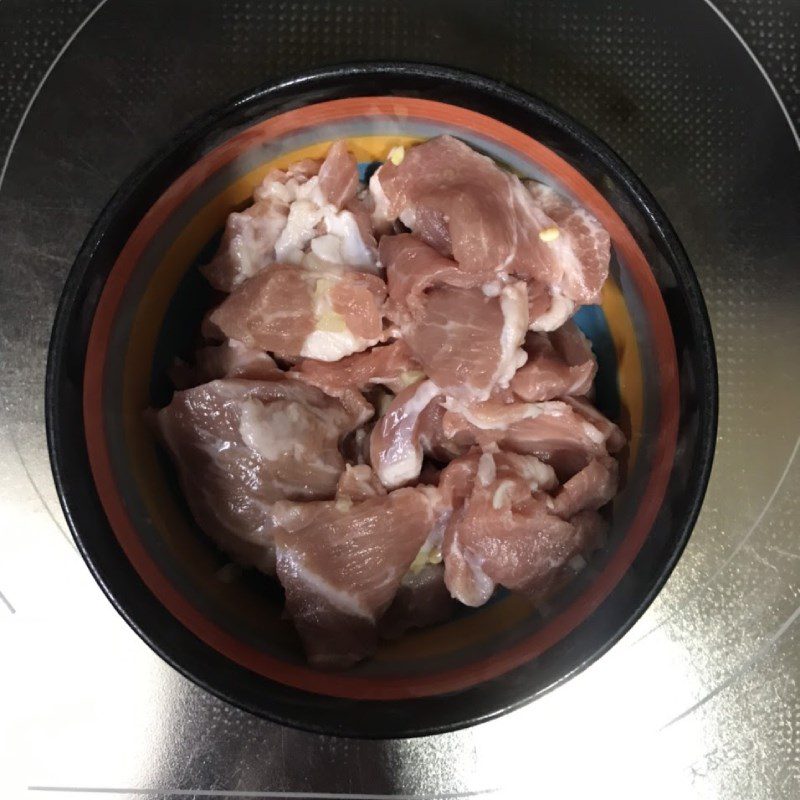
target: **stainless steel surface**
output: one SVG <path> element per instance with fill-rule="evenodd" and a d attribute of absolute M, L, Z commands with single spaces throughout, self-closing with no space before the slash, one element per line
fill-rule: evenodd
<path fill-rule="evenodd" d="M 276 726 L 229 707 L 188 682 L 163 663 L 121 620 L 97 587 L 70 539 L 51 480 L 45 444 L 42 405 L 46 348 L 54 309 L 72 257 L 105 199 L 132 165 L 186 119 L 231 92 L 206 69 L 194 75 L 209 86 L 176 93 L 165 118 L 151 120 L 143 95 L 139 113 L 101 103 L 86 120 L 80 148 L 67 137 L 57 159 L 40 155 L 58 134 L 69 91 L 93 91 L 95 78 L 114 86 L 116 66 L 109 56 L 126 36 L 122 24 L 95 41 L 106 78 L 90 77 L 84 66 L 95 20 L 91 19 L 62 55 L 39 71 L 41 96 L 11 122 L 0 186 L 0 395 L 0 621 L 2 700 L 0 715 L 0 798 L 240 796 L 289 797 L 447 796 L 485 792 L 497 798 L 546 797 L 794 798 L 800 795 L 800 437 L 800 272 L 797 247 L 744 240 L 726 227 L 731 203 L 765 209 L 765 197 L 717 196 L 718 207 L 693 208 L 658 171 L 639 164 L 623 133 L 613 143 L 642 174 L 675 222 L 695 264 L 709 305 L 720 362 L 721 408 L 718 449 L 708 497 L 691 542 L 664 591 L 631 632 L 595 665 L 545 698 L 504 718 L 458 733 L 410 741 L 366 742 L 329 739 Z M 784 141 L 797 145 L 796 134 L 754 61 L 751 80 L 763 82 L 764 114 L 775 114 Z M 699 186 L 715 157 L 713 139 L 708 150 L 688 157 L 685 169 Z M 745 152 L 752 170 L 769 169 L 773 152 Z M 240 14 L 227 32 L 235 44 L 251 6 L 231 3 Z M 95 147 L 109 136 L 120 144 L 96 160 Z M 734 49 L 743 47 L 719 17 L 720 32 Z M 72 33 L 93 8 L 73 12 Z M 192 54 L 187 50 L 178 56 L 191 76 Z M 120 10 L 113 1 L 96 18 Z M 726 246 L 713 249 L 714 237 L 726 237 Z M 725 139 L 725 118 L 714 121 Z"/>

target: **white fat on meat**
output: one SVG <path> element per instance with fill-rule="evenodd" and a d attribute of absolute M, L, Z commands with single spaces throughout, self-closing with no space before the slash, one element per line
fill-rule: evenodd
<path fill-rule="evenodd" d="M 339 263 L 354 267 L 363 268 L 369 271 L 377 272 L 377 253 L 374 247 L 365 241 L 354 215 L 349 209 L 336 212 L 326 209 L 324 216 L 324 222 L 328 237 L 333 237 L 338 243 L 338 250 L 337 259 Z"/>
<path fill-rule="evenodd" d="M 270 572 L 274 571 L 272 504 L 282 499 L 320 499 L 333 496 L 344 462 L 337 446 L 358 423 L 340 403 L 317 389 L 297 381 L 282 378 L 270 381 L 234 379 L 217 380 L 174 394 L 171 404 L 157 413 L 156 420 L 159 433 L 174 462 L 185 497 L 199 526 L 224 550 L 239 562 Z"/>
<path fill-rule="evenodd" d="M 521 347 L 528 324 L 528 307 L 526 286 L 522 281 L 503 287 L 500 294 L 500 302 L 503 315 L 503 326 L 500 337 L 501 355 L 497 370 L 493 378 L 492 385 L 506 388 L 518 369 L 524 365 L 527 359 L 527 355 Z"/>
<path fill-rule="evenodd" d="M 553 331 L 560 327 L 571 318 L 576 309 L 576 304 L 571 300 L 556 292 L 551 295 L 550 305 L 547 310 L 530 321 L 529 329 L 533 331 L 548 332 Z"/>
<path fill-rule="evenodd" d="M 240 340 L 248 347 L 265 350 L 287 360 L 302 357 L 325 361 L 335 361 L 376 344 L 383 339 L 382 307 L 386 294 L 385 283 L 377 276 L 334 266 L 315 270 L 275 263 L 272 268 L 253 277 L 237 289 L 211 314 L 210 319 L 226 336 Z"/>
<path fill-rule="evenodd" d="M 324 210 L 310 200 L 301 199 L 292 203 L 289 209 L 288 218 L 284 228 L 275 244 L 275 260 L 282 263 L 298 264 L 302 262 L 305 247 L 317 234 L 317 227 L 324 215 Z"/>
<path fill-rule="evenodd" d="M 309 252 L 326 262 L 377 272 L 377 251 L 371 243 L 366 242 L 353 212 L 347 209 L 338 209 L 335 205 L 325 202 L 317 184 L 318 180 L 316 176 L 296 188 L 296 198 L 290 204 L 287 222 L 275 245 L 275 256 L 277 261 L 296 264 L 304 263 Z"/>
<path fill-rule="evenodd" d="M 327 362 L 334 362 L 352 354 L 360 352 L 379 343 L 382 337 L 382 329 L 375 329 L 375 336 L 365 338 L 352 331 L 342 314 L 335 310 L 331 297 L 331 292 L 342 279 L 342 273 L 328 270 L 316 276 L 313 300 L 314 329 L 307 335 L 300 352 L 301 357 Z"/>
<path fill-rule="evenodd" d="M 452 397 L 447 397 L 444 402 L 444 406 L 448 410 L 459 414 L 472 425 L 482 430 L 505 430 L 510 426 L 525 419 L 534 419 L 543 414 L 558 416 L 567 413 L 569 409 L 562 403 L 555 401 L 549 401 L 534 403 L 500 403 L 491 401 L 471 404 L 462 402 Z"/>
<path fill-rule="evenodd" d="M 256 400 L 247 400 L 241 405 L 239 429 L 242 439 L 249 447 L 267 461 L 275 461 L 288 456 L 298 461 L 305 460 L 313 469 L 339 476 L 342 465 L 319 460 L 317 452 L 318 442 L 338 438 L 338 430 L 331 427 L 331 423 L 304 403 L 295 401 L 264 404 Z"/>
<path fill-rule="evenodd" d="M 420 474 L 423 458 L 423 446 L 418 422 L 422 413 L 434 399 L 441 395 L 441 390 L 433 381 L 427 380 L 407 388 L 397 395 L 372 431 L 370 446 L 372 465 L 382 484 L 390 489 L 399 487 L 416 479 Z"/>
<path fill-rule="evenodd" d="M 375 172 L 371 177 L 369 181 L 369 191 L 373 201 L 372 222 L 375 229 L 381 232 L 385 232 L 390 228 L 393 221 L 396 217 L 392 212 L 389 201 L 381 185 L 377 172 Z"/>
<path fill-rule="evenodd" d="M 355 160 L 342 142 L 336 142 L 330 149 L 325 161 L 304 160 L 290 166 L 286 171 L 272 170 L 254 193 L 255 204 L 243 211 L 230 214 L 218 253 L 202 271 L 214 287 L 229 292 L 274 263 L 302 264 L 311 253 L 328 262 L 377 273 L 377 256 L 367 205 L 356 196 L 360 187 Z M 361 195 L 368 196 L 365 188 Z"/>

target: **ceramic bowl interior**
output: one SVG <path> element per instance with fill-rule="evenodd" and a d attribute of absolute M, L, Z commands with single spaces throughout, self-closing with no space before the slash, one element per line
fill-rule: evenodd
<path fill-rule="evenodd" d="M 323 71 L 253 93 L 206 117 L 132 177 L 106 209 L 85 244 L 66 287 L 53 336 L 48 379 L 48 428 L 55 475 L 64 507 L 84 556 L 120 612 L 153 647 L 183 673 L 231 702 L 288 724 L 345 735 L 400 736 L 446 730 L 488 718 L 533 698 L 580 669 L 616 641 L 648 604 L 679 556 L 699 508 L 710 467 L 716 417 L 716 382 L 710 331 L 697 284 L 677 240 L 650 196 L 608 148 L 548 106 L 483 79 L 442 69 L 404 65 L 367 65 Z M 146 423 L 146 409 L 167 404 L 172 390 L 166 372 L 175 357 L 190 354 L 202 316 L 215 297 L 197 270 L 215 252 L 227 214 L 246 205 L 265 173 L 301 158 L 322 156 L 333 139 L 346 138 L 366 177 L 396 144 L 410 145 L 445 132 L 458 137 L 520 175 L 544 181 L 590 209 L 611 233 L 613 248 L 611 275 L 599 306 L 583 308 L 576 317 L 598 355 L 597 403 L 623 429 L 630 442 L 622 457 L 623 487 L 611 510 L 612 527 L 608 543 L 568 587 L 542 607 L 503 592 L 481 609 L 465 609 L 449 622 L 382 644 L 375 658 L 343 673 L 318 672 L 305 663 L 297 636 L 282 615 L 282 592 L 271 578 L 232 566 L 199 530 L 188 511 L 170 463 Z"/>

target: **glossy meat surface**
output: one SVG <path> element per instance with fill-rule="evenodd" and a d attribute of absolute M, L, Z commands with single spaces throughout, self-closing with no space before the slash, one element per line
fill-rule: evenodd
<path fill-rule="evenodd" d="M 216 256 L 201 271 L 224 298 L 204 316 L 199 332 L 204 343 L 169 371 L 177 392 L 153 418 L 175 467 L 185 499 L 200 528 L 231 558 L 277 577 L 285 592 L 285 607 L 310 663 L 321 669 L 345 669 L 372 655 L 381 641 L 448 620 L 458 605 L 481 606 L 500 586 L 539 602 L 557 592 L 604 541 L 611 503 L 621 480 L 616 456 L 626 444 L 622 430 L 592 405 L 597 364 L 590 342 L 570 319 L 582 304 L 598 302 L 610 263 L 610 237 L 593 216 L 553 187 L 520 179 L 454 137 L 441 136 L 407 149 L 397 147 L 364 186 L 346 141 L 333 142 L 324 159 L 306 159 L 268 173 L 254 191 L 252 204 L 229 215 Z"/>

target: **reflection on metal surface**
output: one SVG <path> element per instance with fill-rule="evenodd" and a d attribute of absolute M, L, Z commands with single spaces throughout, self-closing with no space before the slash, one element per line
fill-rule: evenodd
<path fill-rule="evenodd" d="M 751 537 L 756 531 L 782 489 L 800 448 L 800 436 L 798 436 L 787 463 L 766 503 L 752 524 L 720 566 L 709 576 L 707 581 L 709 585 L 717 580 L 726 568 L 747 543 Z M 674 614 L 665 618 L 652 629 L 643 634 L 634 644 L 638 643 L 667 623 L 674 617 Z M 700 591 L 707 587 L 703 586 Z"/>
<path fill-rule="evenodd" d="M 750 668 L 768 651 L 772 648 L 775 644 L 793 625 L 800 615 L 800 605 L 792 613 L 766 641 L 759 648 L 756 652 L 742 663 L 721 683 L 715 687 L 702 698 L 663 726 L 662 730 L 669 727 L 692 714 L 703 705 L 721 692 L 735 681 L 737 677 Z"/>
<path fill-rule="evenodd" d="M 121 795 L 179 797 L 273 798 L 277 800 L 289 799 L 310 800 L 388 800 L 455 800 L 459 798 L 472 798 L 491 795 L 495 790 L 460 793 L 438 793 L 434 795 L 413 795 L 352 793 L 348 794 L 321 792 L 218 790 L 153 788 L 56 787 L 30 786 L 29 791 L 36 792 L 68 794 Z"/>
<path fill-rule="evenodd" d="M 15 610 L 10 602 L 1 591 L 0 593 L 0 602 L 5 605 L 8 611 L 13 614 L 17 612 Z"/>
<path fill-rule="evenodd" d="M 800 608 L 800 466 L 797 461 L 800 335 L 796 176 L 799 163 L 792 121 L 765 84 L 763 68 L 715 6 L 707 2 L 739 40 L 696 0 L 662 5 L 633 0 L 611 10 L 605 2 L 508 2 L 505 14 L 489 15 L 476 3 L 423 3 L 325 8 L 312 3 L 196 2 L 158 9 L 159 25 L 149 4 L 109 3 L 101 15 L 91 2 L 49 5 L 48 25 L 74 13 L 55 59 L 50 54 L 11 139 L 0 182 L 0 275 L 0 453 L 4 454 L 0 494 L 0 620 L 2 697 L 0 797 L 74 796 L 431 797 L 493 791 L 490 797 L 598 795 L 613 785 L 615 798 L 661 797 L 772 800 L 800 795 L 800 688 Z M 691 542 L 665 590 L 629 635 L 590 669 L 529 707 L 467 731 L 412 741 L 368 742 L 329 739 L 279 727 L 230 707 L 183 679 L 158 659 L 118 617 L 65 537 L 44 443 L 41 401 L 48 330 L 67 268 L 94 216 L 130 169 L 193 115 L 245 87 L 316 63 L 367 57 L 429 58 L 434 45 L 438 60 L 515 81 L 578 117 L 623 154 L 656 195 L 675 224 L 700 277 L 714 326 L 721 379 L 721 413 L 717 457 L 707 500 Z M 779 1 L 758 6 L 759 34 L 777 48 L 796 31 Z"/>
<path fill-rule="evenodd" d="M 108 0 L 101 0 L 98 4 L 89 12 L 65 42 L 45 71 L 40 81 L 31 95 L 30 99 L 18 122 L 0 172 L 0 190 L 3 183 L 14 148 L 26 119 L 44 84 L 64 54 L 77 36 Z"/>
<path fill-rule="evenodd" d="M 731 22 L 711 0 L 703 0 L 706 4 L 720 19 L 730 31 L 748 55 L 759 71 L 777 102 L 794 137 L 795 142 L 800 150 L 800 138 L 791 116 L 782 98 L 770 76 L 747 42 L 737 30 Z"/>

